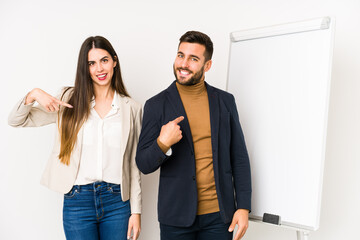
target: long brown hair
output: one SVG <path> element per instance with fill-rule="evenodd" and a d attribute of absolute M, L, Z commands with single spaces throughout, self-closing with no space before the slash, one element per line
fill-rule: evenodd
<path fill-rule="evenodd" d="M 62 163 L 69 165 L 70 161 L 70 157 L 77 140 L 77 136 L 81 127 L 88 117 L 90 112 L 90 103 L 94 94 L 93 82 L 90 75 L 88 60 L 88 53 L 93 48 L 97 48 L 105 50 L 110 54 L 113 60 L 117 62 L 111 82 L 111 88 L 115 90 L 118 93 L 124 96 L 129 96 L 123 83 L 122 76 L 121 78 L 120 64 L 116 52 L 108 40 L 100 36 L 96 36 L 87 38 L 82 45 L 79 53 L 76 76 L 74 88 L 69 88 L 64 91 L 62 98 L 63 98 L 67 91 L 71 91 L 68 103 L 74 107 L 72 108 L 63 108 L 61 112 L 61 121 L 59 121 L 59 127 L 61 143 L 59 158 Z"/>

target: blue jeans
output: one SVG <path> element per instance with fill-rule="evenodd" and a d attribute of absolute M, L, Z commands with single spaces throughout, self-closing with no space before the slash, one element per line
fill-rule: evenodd
<path fill-rule="evenodd" d="M 230 223 L 225 224 L 222 220 L 219 211 L 214 213 L 200 215 L 196 216 L 195 222 L 189 227 L 178 227 L 166 225 L 160 223 L 161 240 L 232 240 L 232 233 L 228 232 L 228 230 Z"/>
<path fill-rule="evenodd" d="M 70 192 L 64 195 L 63 218 L 63 223 L 66 239 L 71 240 L 127 240 L 127 235 L 128 222 L 130 215 L 130 200 L 123 202 L 121 196 L 120 185 L 103 182 L 95 182 L 95 183 L 84 185 L 75 185 Z"/>

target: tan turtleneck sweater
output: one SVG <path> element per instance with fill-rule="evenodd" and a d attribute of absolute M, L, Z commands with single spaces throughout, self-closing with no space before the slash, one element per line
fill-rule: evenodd
<path fill-rule="evenodd" d="M 211 132 L 210 117 L 208 96 L 204 80 L 199 83 L 191 86 L 187 86 L 176 83 L 189 123 L 193 141 L 196 165 L 196 176 L 198 195 L 198 209 L 197 214 L 199 215 L 211 213 L 219 211 L 219 208 L 215 184 L 213 165 L 212 147 L 211 142 Z"/>

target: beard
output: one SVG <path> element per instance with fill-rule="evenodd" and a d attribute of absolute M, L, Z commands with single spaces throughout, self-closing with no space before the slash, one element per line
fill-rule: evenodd
<path fill-rule="evenodd" d="M 188 69 L 184 68 L 180 68 L 180 67 L 175 69 L 175 65 L 173 68 L 173 70 L 176 80 L 179 84 L 189 86 L 194 85 L 200 82 L 203 77 L 204 73 L 204 66 L 189 79 L 190 80 L 184 81 L 180 81 L 179 78 L 181 79 L 185 79 L 182 77 L 178 77 L 177 75 L 177 71 L 180 70 L 185 70 L 191 72 L 189 73 L 194 73 Z"/>

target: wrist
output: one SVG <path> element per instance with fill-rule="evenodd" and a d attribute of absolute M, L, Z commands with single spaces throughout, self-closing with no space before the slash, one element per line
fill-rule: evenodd
<path fill-rule="evenodd" d="M 161 149 L 163 153 L 165 153 L 169 150 L 171 146 L 168 145 L 161 140 L 159 136 L 157 139 L 157 143 L 160 148 Z"/>
<path fill-rule="evenodd" d="M 26 95 L 25 101 L 25 105 L 27 105 L 33 103 L 35 100 L 36 102 L 36 97 L 34 96 L 36 93 L 37 89 L 36 88 L 32 90 Z"/>

